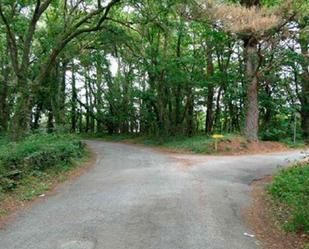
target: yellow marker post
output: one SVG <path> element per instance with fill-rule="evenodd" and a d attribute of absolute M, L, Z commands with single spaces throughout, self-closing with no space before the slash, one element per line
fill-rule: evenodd
<path fill-rule="evenodd" d="M 216 139 L 215 140 L 215 150 L 217 153 L 218 147 L 218 140 L 222 138 L 224 138 L 224 136 L 220 134 L 215 134 L 211 136 L 213 137 L 212 138 Z"/>

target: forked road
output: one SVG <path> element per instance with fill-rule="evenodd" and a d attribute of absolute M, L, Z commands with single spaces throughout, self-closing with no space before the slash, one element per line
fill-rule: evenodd
<path fill-rule="evenodd" d="M 293 152 L 263 155 L 214 157 L 189 155 L 175 155 L 158 152 L 150 149 L 121 144 L 88 141 L 89 145 L 97 152 L 98 156 L 94 168 L 74 182 L 66 184 L 59 189 L 57 194 L 40 201 L 31 208 L 20 213 L 4 230 L 0 230 L 0 249 L 149 249 L 251 249 L 260 248 L 259 243 L 256 239 L 243 236 L 244 232 L 252 232 L 246 227 L 241 210 L 250 204 L 249 194 L 251 181 L 255 179 L 275 171 L 279 165 L 286 165 L 288 160 L 294 160 L 302 157 L 301 152 Z"/>

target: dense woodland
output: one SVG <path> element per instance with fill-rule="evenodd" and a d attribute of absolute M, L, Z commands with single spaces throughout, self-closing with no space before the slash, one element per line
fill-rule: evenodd
<path fill-rule="evenodd" d="M 32 131 L 67 131 L 79 133 L 100 133 L 118 134 L 136 133 L 155 136 L 192 135 L 199 133 L 243 133 L 248 140 L 264 140 L 293 139 L 294 133 L 297 139 L 309 140 L 309 2 L 305 0 L 243 0 L 237 1 L 139 0 L 0 0 L 0 132 L 11 134 L 13 139 L 17 139 Z"/>

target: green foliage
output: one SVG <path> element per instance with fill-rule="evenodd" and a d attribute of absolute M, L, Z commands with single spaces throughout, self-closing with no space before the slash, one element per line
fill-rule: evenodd
<path fill-rule="evenodd" d="M 189 138 L 184 136 L 168 137 L 163 140 L 161 146 L 165 148 L 168 148 L 178 150 L 191 151 L 197 153 L 208 153 L 213 149 L 213 145 L 214 141 L 212 138 L 206 136 L 200 135 L 202 136 L 197 136 L 191 137 Z M 154 144 L 156 143 L 152 140 L 146 140 L 145 142 L 149 144 Z"/>
<path fill-rule="evenodd" d="M 35 11 L 35 5 L 44 3 L 31 0 L 16 1 L 6 0 L 1 3 L 3 13 L 0 17 L 0 132 L 12 132 L 15 139 L 36 130 L 58 131 L 62 130 L 82 133 L 137 134 L 163 137 L 196 135 L 202 132 L 239 133 L 243 130 L 247 113 L 247 86 L 246 57 L 244 51 L 245 34 L 241 35 L 231 34 L 212 24 L 217 22 L 217 14 L 210 15 L 205 11 L 206 18 L 199 18 L 199 11 L 195 12 L 191 7 L 194 1 L 180 0 L 145 1 L 120 1 L 111 8 L 106 21 L 103 14 L 91 0 L 71 1 L 57 0 L 50 3 L 34 27 L 30 27 Z M 271 13 L 287 19 L 295 11 L 294 20 L 273 33 L 265 32 L 265 37 L 257 39 L 259 49 L 255 57 L 259 58 L 257 75 L 259 82 L 259 137 L 266 140 L 293 139 L 294 113 L 301 114 L 297 120 L 297 139 L 306 138 L 309 128 L 305 126 L 308 118 L 308 80 L 302 75 L 308 67 L 307 45 L 308 37 L 308 0 L 294 0 L 288 6 L 284 0 L 260 0 L 261 4 Z M 38 151 L 24 160 L 40 170 L 41 162 L 49 158 L 46 167 L 55 163 L 50 151 Z M 256 1 L 218 0 L 222 12 L 226 11 L 224 3 L 244 4 Z M 26 37 L 30 38 L 30 47 L 26 46 Z M 19 162 L 17 158 L 8 168 Z M 33 36 L 27 33 L 33 29 Z"/>
<path fill-rule="evenodd" d="M 15 189 L 22 179 L 26 178 L 29 176 L 40 176 L 44 172 L 51 169 L 55 171 L 63 169 L 72 164 L 74 159 L 81 158 L 84 154 L 84 144 L 76 137 L 71 135 L 51 134 L 36 134 L 27 137 L 23 140 L 17 143 L 12 142 L 3 144 L 0 147 L 0 191 L 6 191 Z"/>
<path fill-rule="evenodd" d="M 214 145 L 216 140 L 211 137 L 204 135 L 196 135 L 192 137 L 183 136 L 179 135 L 175 136 L 157 137 L 153 136 L 145 136 L 123 135 L 114 135 L 112 136 L 106 136 L 102 137 L 106 140 L 119 142 L 120 141 L 127 141 L 133 143 L 143 144 L 151 146 L 156 146 L 169 149 L 173 151 L 181 151 L 197 153 L 201 154 L 205 154 L 216 153 Z M 224 134 L 224 138 L 218 140 L 222 142 L 231 141 L 235 139 L 240 137 L 235 134 Z"/>
<path fill-rule="evenodd" d="M 269 186 L 269 192 L 275 203 L 281 207 L 279 210 L 284 210 L 282 211 L 285 221 L 284 227 L 290 231 L 303 231 L 309 234 L 309 163 L 303 165 L 297 165 L 293 167 L 286 169 L 282 170 L 274 179 L 273 183 Z"/>
<path fill-rule="evenodd" d="M 290 148 L 296 148 L 300 149 L 302 148 L 306 148 L 306 145 L 304 141 L 300 139 L 301 140 L 296 140 L 295 142 L 291 139 L 283 139 L 279 141 L 285 144 Z"/>

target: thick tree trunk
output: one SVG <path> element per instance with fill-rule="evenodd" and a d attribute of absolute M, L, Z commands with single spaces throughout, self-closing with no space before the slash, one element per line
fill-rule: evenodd
<path fill-rule="evenodd" d="M 258 141 L 259 119 L 258 96 L 258 88 L 257 65 L 257 41 L 251 38 L 244 41 L 245 61 L 246 68 L 245 72 L 247 88 L 246 101 L 246 111 L 245 128 L 244 132 L 246 137 L 249 141 Z"/>

